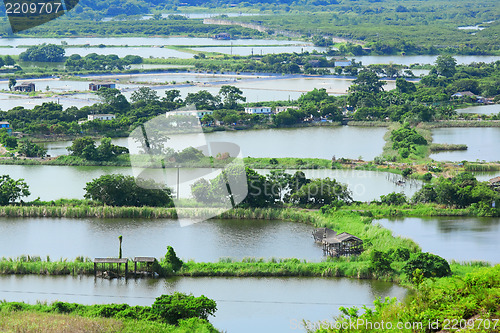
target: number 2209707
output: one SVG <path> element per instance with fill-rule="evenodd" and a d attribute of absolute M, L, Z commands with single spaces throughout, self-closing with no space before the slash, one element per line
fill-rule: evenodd
<path fill-rule="evenodd" d="M 11 3 L 9 2 L 5 4 L 6 8 L 6 14 L 48 14 L 57 13 L 63 10 L 62 3 L 50 3 L 38 2 L 40 3 L 32 2 L 17 2 Z"/>

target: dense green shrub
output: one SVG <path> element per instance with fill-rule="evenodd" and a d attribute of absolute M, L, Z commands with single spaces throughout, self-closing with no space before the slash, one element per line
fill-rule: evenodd
<path fill-rule="evenodd" d="M 183 261 L 179 258 L 177 256 L 173 247 L 169 246 L 167 248 L 167 252 L 165 256 L 165 262 L 171 265 L 173 271 L 177 271 L 182 267 L 183 263 Z"/>
<path fill-rule="evenodd" d="M 403 268 L 403 272 L 407 273 L 407 276 L 411 276 L 416 269 L 420 269 L 425 277 L 443 277 L 451 275 L 451 270 L 449 265 L 447 261 L 441 257 L 427 252 L 423 252 L 412 255 L 410 259 Z"/>
<path fill-rule="evenodd" d="M 393 192 L 386 195 L 381 195 L 380 199 L 381 203 L 383 203 L 389 205 L 401 205 L 407 203 L 407 199 L 405 194 L 403 193 L 397 193 Z"/>
<path fill-rule="evenodd" d="M 370 259 L 370 267 L 373 271 L 380 272 L 384 272 L 391 271 L 391 261 L 387 253 L 386 253 L 382 251 L 374 250 L 371 252 Z"/>
<path fill-rule="evenodd" d="M 424 174 L 422 177 L 423 180 L 428 182 L 432 180 L 432 175 L 429 171 L 428 173 Z"/>
<path fill-rule="evenodd" d="M 196 297 L 177 292 L 171 295 L 163 295 L 157 298 L 153 304 L 151 312 L 159 318 L 160 320 L 170 324 L 178 324 L 179 320 L 196 317 L 206 320 L 209 315 L 213 315 L 217 309 L 215 301 L 212 300 L 204 296 Z"/>

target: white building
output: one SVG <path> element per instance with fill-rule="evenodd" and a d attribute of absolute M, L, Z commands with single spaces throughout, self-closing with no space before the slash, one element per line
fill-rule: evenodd
<path fill-rule="evenodd" d="M 201 119 L 206 115 L 212 115 L 213 113 L 213 111 L 209 110 L 195 110 L 191 111 L 187 110 L 188 111 L 175 111 L 167 112 L 166 116 L 175 115 L 195 116 L 199 119 Z"/>
<path fill-rule="evenodd" d="M 271 107 L 245 107 L 245 113 L 252 114 L 271 114 L 272 112 Z"/>
<path fill-rule="evenodd" d="M 88 115 L 88 121 L 99 120 L 111 120 L 116 118 L 116 116 L 112 114 L 90 114 L 92 115 Z"/>
<path fill-rule="evenodd" d="M 276 106 L 275 113 L 279 113 L 287 110 L 290 109 L 298 110 L 300 108 L 296 106 L 278 106 L 277 108 Z"/>
<path fill-rule="evenodd" d="M 348 60 L 337 60 L 339 61 L 335 61 L 334 64 L 335 67 L 347 67 L 352 65 L 352 62 Z"/>

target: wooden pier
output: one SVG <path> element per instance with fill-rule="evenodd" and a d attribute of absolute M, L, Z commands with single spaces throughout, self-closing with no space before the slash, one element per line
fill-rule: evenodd
<path fill-rule="evenodd" d="M 315 241 L 322 244 L 324 254 L 333 257 L 356 255 L 360 255 L 363 250 L 363 242 L 360 238 L 344 232 L 339 234 L 338 235 L 335 231 L 328 228 L 318 228 L 313 231 L 313 236 Z"/>

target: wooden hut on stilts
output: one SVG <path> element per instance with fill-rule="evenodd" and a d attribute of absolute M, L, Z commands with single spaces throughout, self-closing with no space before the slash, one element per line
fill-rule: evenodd
<path fill-rule="evenodd" d="M 333 257 L 356 255 L 360 255 L 363 250 L 363 241 L 359 238 L 355 236 L 345 232 L 338 234 L 335 231 L 325 227 L 326 228 L 318 228 L 313 231 L 313 236 L 315 241 L 322 244 L 324 254 Z"/>

